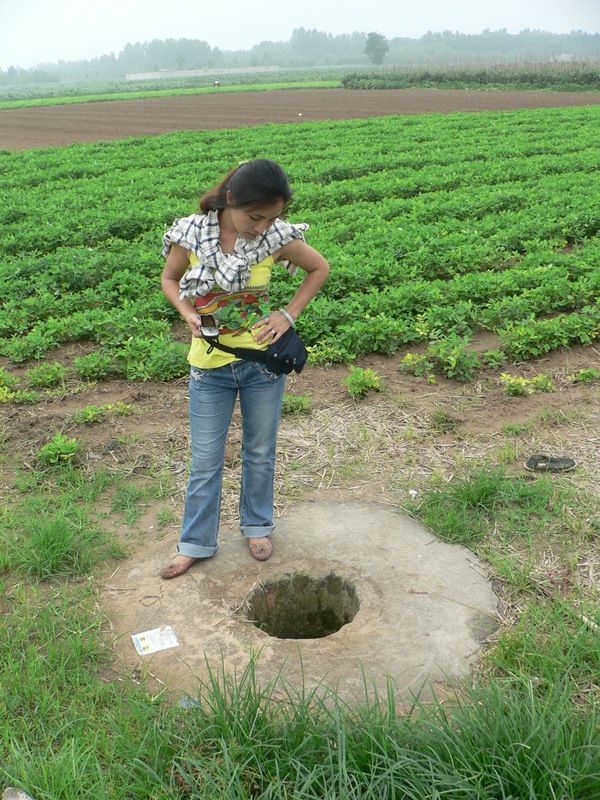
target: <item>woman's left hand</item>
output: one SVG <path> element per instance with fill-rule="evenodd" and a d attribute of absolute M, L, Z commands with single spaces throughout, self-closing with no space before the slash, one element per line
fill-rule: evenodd
<path fill-rule="evenodd" d="M 259 344 L 271 344 L 278 340 L 290 327 L 290 323 L 282 313 L 278 311 L 272 311 L 269 315 L 262 318 L 253 325 L 253 329 L 258 329 L 258 331 L 254 336 L 254 340 Z"/>

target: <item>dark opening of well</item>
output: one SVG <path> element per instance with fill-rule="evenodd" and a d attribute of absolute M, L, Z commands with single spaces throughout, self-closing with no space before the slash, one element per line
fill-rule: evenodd
<path fill-rule="evenodd" d="M 286 576 L 280 580 L 262 585 L 254 592 L 249 601 L 249 619 L 259 628 L 274 637 L 285 639 L 308 639 L 325 637 L 337 631 L 353 620 L 360 607 L 359 601 L 354 585 L 331 573 L 322 578 L 313 578 L 304 574 L 295 574 Z"/>

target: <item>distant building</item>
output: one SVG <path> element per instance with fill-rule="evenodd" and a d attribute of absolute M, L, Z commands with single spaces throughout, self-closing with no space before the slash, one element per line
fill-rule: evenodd
<path fill-rule="evenodd" d="M 130 73 L 125 75 L 126 81 L 156 80 L 160 79 L 210 76 L 228 74 L 237 74 L 263 72 L 277 72 L 280 68 L 277 66 L 254 66 L 252 67 L 222 68 L 192 69 L 188 70 L 161 70 L 152 72 L 136 73 Z"/>

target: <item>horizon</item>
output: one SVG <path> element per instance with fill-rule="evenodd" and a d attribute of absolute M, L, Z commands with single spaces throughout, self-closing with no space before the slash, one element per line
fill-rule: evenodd
<path fill-rule="evenodd" d="M 125 43 L 120 49 L 118 53 L 113 52 L 81 58 L 39 62 L 30 67 L 23 67 L 12 65 L 5 68 L 0 67 L 0 72 L 6 72 L 12 69 L 28 72 L 44 68 L 68 64 L 84 63 L 112 56 L 118 58 L 129 47 L 149 45 L 155 42 L 180 41 L 194 41 L 206 43 L 212 50 L 221 50 L 224 54 L 231 53 L 249 52 L 256 47 L 264 43 L 277 44 L 287 44 L 291 41 L 292 35 L 288 40 L 275 42 L 271 40 L 264 39 L 248 48 L 241 48 L 234 50 L 223 50 L 212 45 L 205 40 L 187 36 L 176 37 L 158 38 L 150 40 L 140 40 Z M 475 37 L 487 34 L 504 34 L 508 36 L 517 36 L 526 33 L 555 36 L 583 35 L 590 36 L 600 36 L 599 32 L 591 32 L 580 30 L 573 30 L 568 33 L 557 33 L 547 30 L 525 28 L 514 33 L 510 33 L 505 28 L 495 30 L 485 29 L 477 33 L 466 33 L 462 31 L 428 31 L 420 36 L 404 36 L 384 37 L 389 41 L 399 40 L 420 41 L 430 34 L 436 35 L 450 33 L 457 36 Z M 349 34 L 334 34 L 316 29 L 307 29 L 303 30 L 314 30 L 318 33 L 333 37 L 360 35 L 368 36 L 366 31 L 354 31 Z"/>
<path fill-rule="evenodd" d="M 198 4 L 197 0 L 179 0 L 172 12 L 159 0 L 73 0 L 0 0 L 0 68 L 31 69 L 43 65 L 89 61 L 121 53 L 128 44 L 141 44 L 159 41 L 187 39 L 201 41 L 222 52 L 246 52 L 266 41 L 276 44 L 290 41 L 296 30 L 316 31 L 334 37 L 375 32 L 392 41 L 396 39 L 418 40 L 429 32 L 441 33 L 446 31 L 469 36 L 501 30 L 512 36 L 524 31 L 538 31 L 559 36 L 578 31 L 592 35 L 600 33 L 600 4 L 599 0 L 506 0 L 501 3 L 493 0 L 421 0 L 417 5 L 401 0 L 391 6 L 388 0 L 346 0 L 342 10 L 319 0 L 310 0 L 282 9 L 280 0 L 262 0 L 259 9 L 242 0 L 229 0 L 226 11 L 213 4 Z"/>

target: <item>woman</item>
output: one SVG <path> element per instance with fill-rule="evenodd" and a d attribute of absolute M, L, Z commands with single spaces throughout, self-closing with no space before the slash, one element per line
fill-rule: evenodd
<path fill-rule="evenodd" d="M 330 268 L 324 257 L 304 241 L 305 225 L 291 225 L 279 218 L 293 196 L 287 177 L 279 165 L 265 158 L 243 162 L 200 198 L 200 214 L 177 220 L 164 237 L 165 264 L 161 281 L 163 292 L 191 328 L 190 416 L 192 460 L 177 555 L 160 569 L 161 577 L 168 579 L 180 576 L 199 560 L 212 557 L 217 550 L 225 440 L 238 394 L 242 418 L 242 470 L 239 504 L 239 524 L 253 558 L 264 562 L 272 554 L 274 457 L 286 375 L 274 375 L 258 362 L 240 359 L 212 347 L 202 335 L 203 326 L 219 326 L 219 340 L 227 346 L 265 349 L 285 333 L 325 282 Z M 283 263 L 292 275 L 298 267 L 307 274 L 285 309 L 268 310 L 268 286 L 274 263 Z"/>

